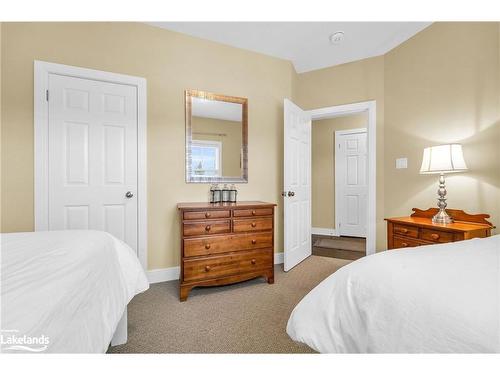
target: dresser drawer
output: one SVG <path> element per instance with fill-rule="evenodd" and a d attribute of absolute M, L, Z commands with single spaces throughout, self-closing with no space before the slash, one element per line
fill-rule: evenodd
<path fill-rule="evenodd" d="M 184 276 L 183 280 L 187 282 L 228 276 L 237 274 L 262 270 L 272 268 L 273 262 L 273 253 L 272 249 L 259 249 L 223 255 L 207 257 L 202 259 L 187 259 L 183 260 L 183 264 Z"/>
<path fill-rule="evenodd" d="M 271 230 L 273 227 L 273 218 L 258 218 L 254 219 L 233 219 L 233 230 L 235 233 L 242 232 L 263 231 L 266 230 Z"/>
<path fill-rule="evenodd" d="M 205 211 L 185 211 L 182 217 L 186 220 L 197 220 L 210 219 L 229 218 L 230 216 L 230 211 L 228 210 L 209 210 Z"/>
<path fill-rule="evenodd" d="M 415 240 L 408 238 L 394 236 L 393 242 L 394 246 L 394 249 L 400 249 L 420 246 L 422 243 L 417 240 Z"/>
<path fill-rule="evenodd" d="M 222 221 L 216 221 L 194 222 L 187 222 L 183 223 L 183 232 L 184 236 L 194 236 L 215 234 L 226 233 L 230 233 L 230 220 L 226 220 Z"/>
<path fill-rule="evenodd" d="M 429 229 L 421 229 L 420 236 L 421 239 L 429 241 L 442 243 L 453 242 L 453 233 Z"/>
<path fill-rule="evenodd" d="M 233 212 L 233 216 L 236 217 L 246 217 L 265 216 L 269 216 L 273 214 L 273 208 L 257 208 L 253 209 L 235 209 Z"/>
<path fill-rule="evenodd" d="M 396 224 L 394 224 L 393 231 L 394 234 L 401 235 L 414 238 L 418 238 L 419 237 L 418 232 L 418 227 L 408 226 Z"/>
<path fill-rule="evenodd" d="M 212 236 L 202 238 L 184 239 L 184 257 L 190 257 L 217 254 L 235 251 L 263 248 L 268 248 L 273 246 L 273 237 L 272 232 L 260 232 L 256 233 L 234 235 Z"/>

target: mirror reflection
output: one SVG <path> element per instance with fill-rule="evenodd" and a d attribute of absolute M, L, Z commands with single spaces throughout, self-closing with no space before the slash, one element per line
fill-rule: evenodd
<path fill-rule="evenodd" d="M 237 98 L 197 91 L 186 91 L 187 165 L 187 182 L 246 182 L 246 143 L 246 111 L 247 100 L 243 98 Z"/>

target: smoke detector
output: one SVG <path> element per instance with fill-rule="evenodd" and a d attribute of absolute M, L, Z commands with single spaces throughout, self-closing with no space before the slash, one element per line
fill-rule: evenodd
<path fill-rule="evenodd" d="M 342 43 L 344 39 L 344 32 L 340 31 L 338 31 L 330 35 L 329 39 L 331 44 L 335 44 L 336 45 Z"/>

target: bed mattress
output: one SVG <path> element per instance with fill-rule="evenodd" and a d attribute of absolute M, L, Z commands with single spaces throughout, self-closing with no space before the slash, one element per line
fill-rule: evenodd
<path fill-rule="evenodd" d="M 102 353 L 106 351 L 126 306 L 133 296 L 149 288 L 147 279 L 134 251 L 128 246 L 108 233 L 97 231 L 48 231 L 44 232 L 1 234 L 1 306 L 2 352 L 18 352 L 35 351 L 66 353 Z"/>

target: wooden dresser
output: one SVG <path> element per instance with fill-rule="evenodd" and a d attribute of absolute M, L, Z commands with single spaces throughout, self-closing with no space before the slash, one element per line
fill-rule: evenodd
<path fill-rule="evenodd" d="M 178 203 L 178 209 L 180 213 L 181 231 L 181 259 L 180 300 L 185 301 L 192 288 L 199 286 L 205 286 L 224 285 L 263 276 L 271 285 L 274 281 L 274 210 L 275 204 L 262 202 L 238 202 L 221 204 L 199 203 Z"/>
<path fill-rule="evenodd" d="M 448 214 L 454 219 L 454 223 L 448 224 L 436 224 L 432 223 L 432 217 L 438 212 L 438 208 L 432 208 L 424 211 L 417 208 L 413 208 L 413 212 L 410 217 L 387 218 L 387 229 L 388 249 L 398 249 L 423 245 L 452 242 L 476 238 L 487 237 L 491 235 L 491 231 L 494 227 L 491 223 L 485 220 L 491 216 L 485 214 L 470 215 L 460 210 L 447 209 Z"/>

